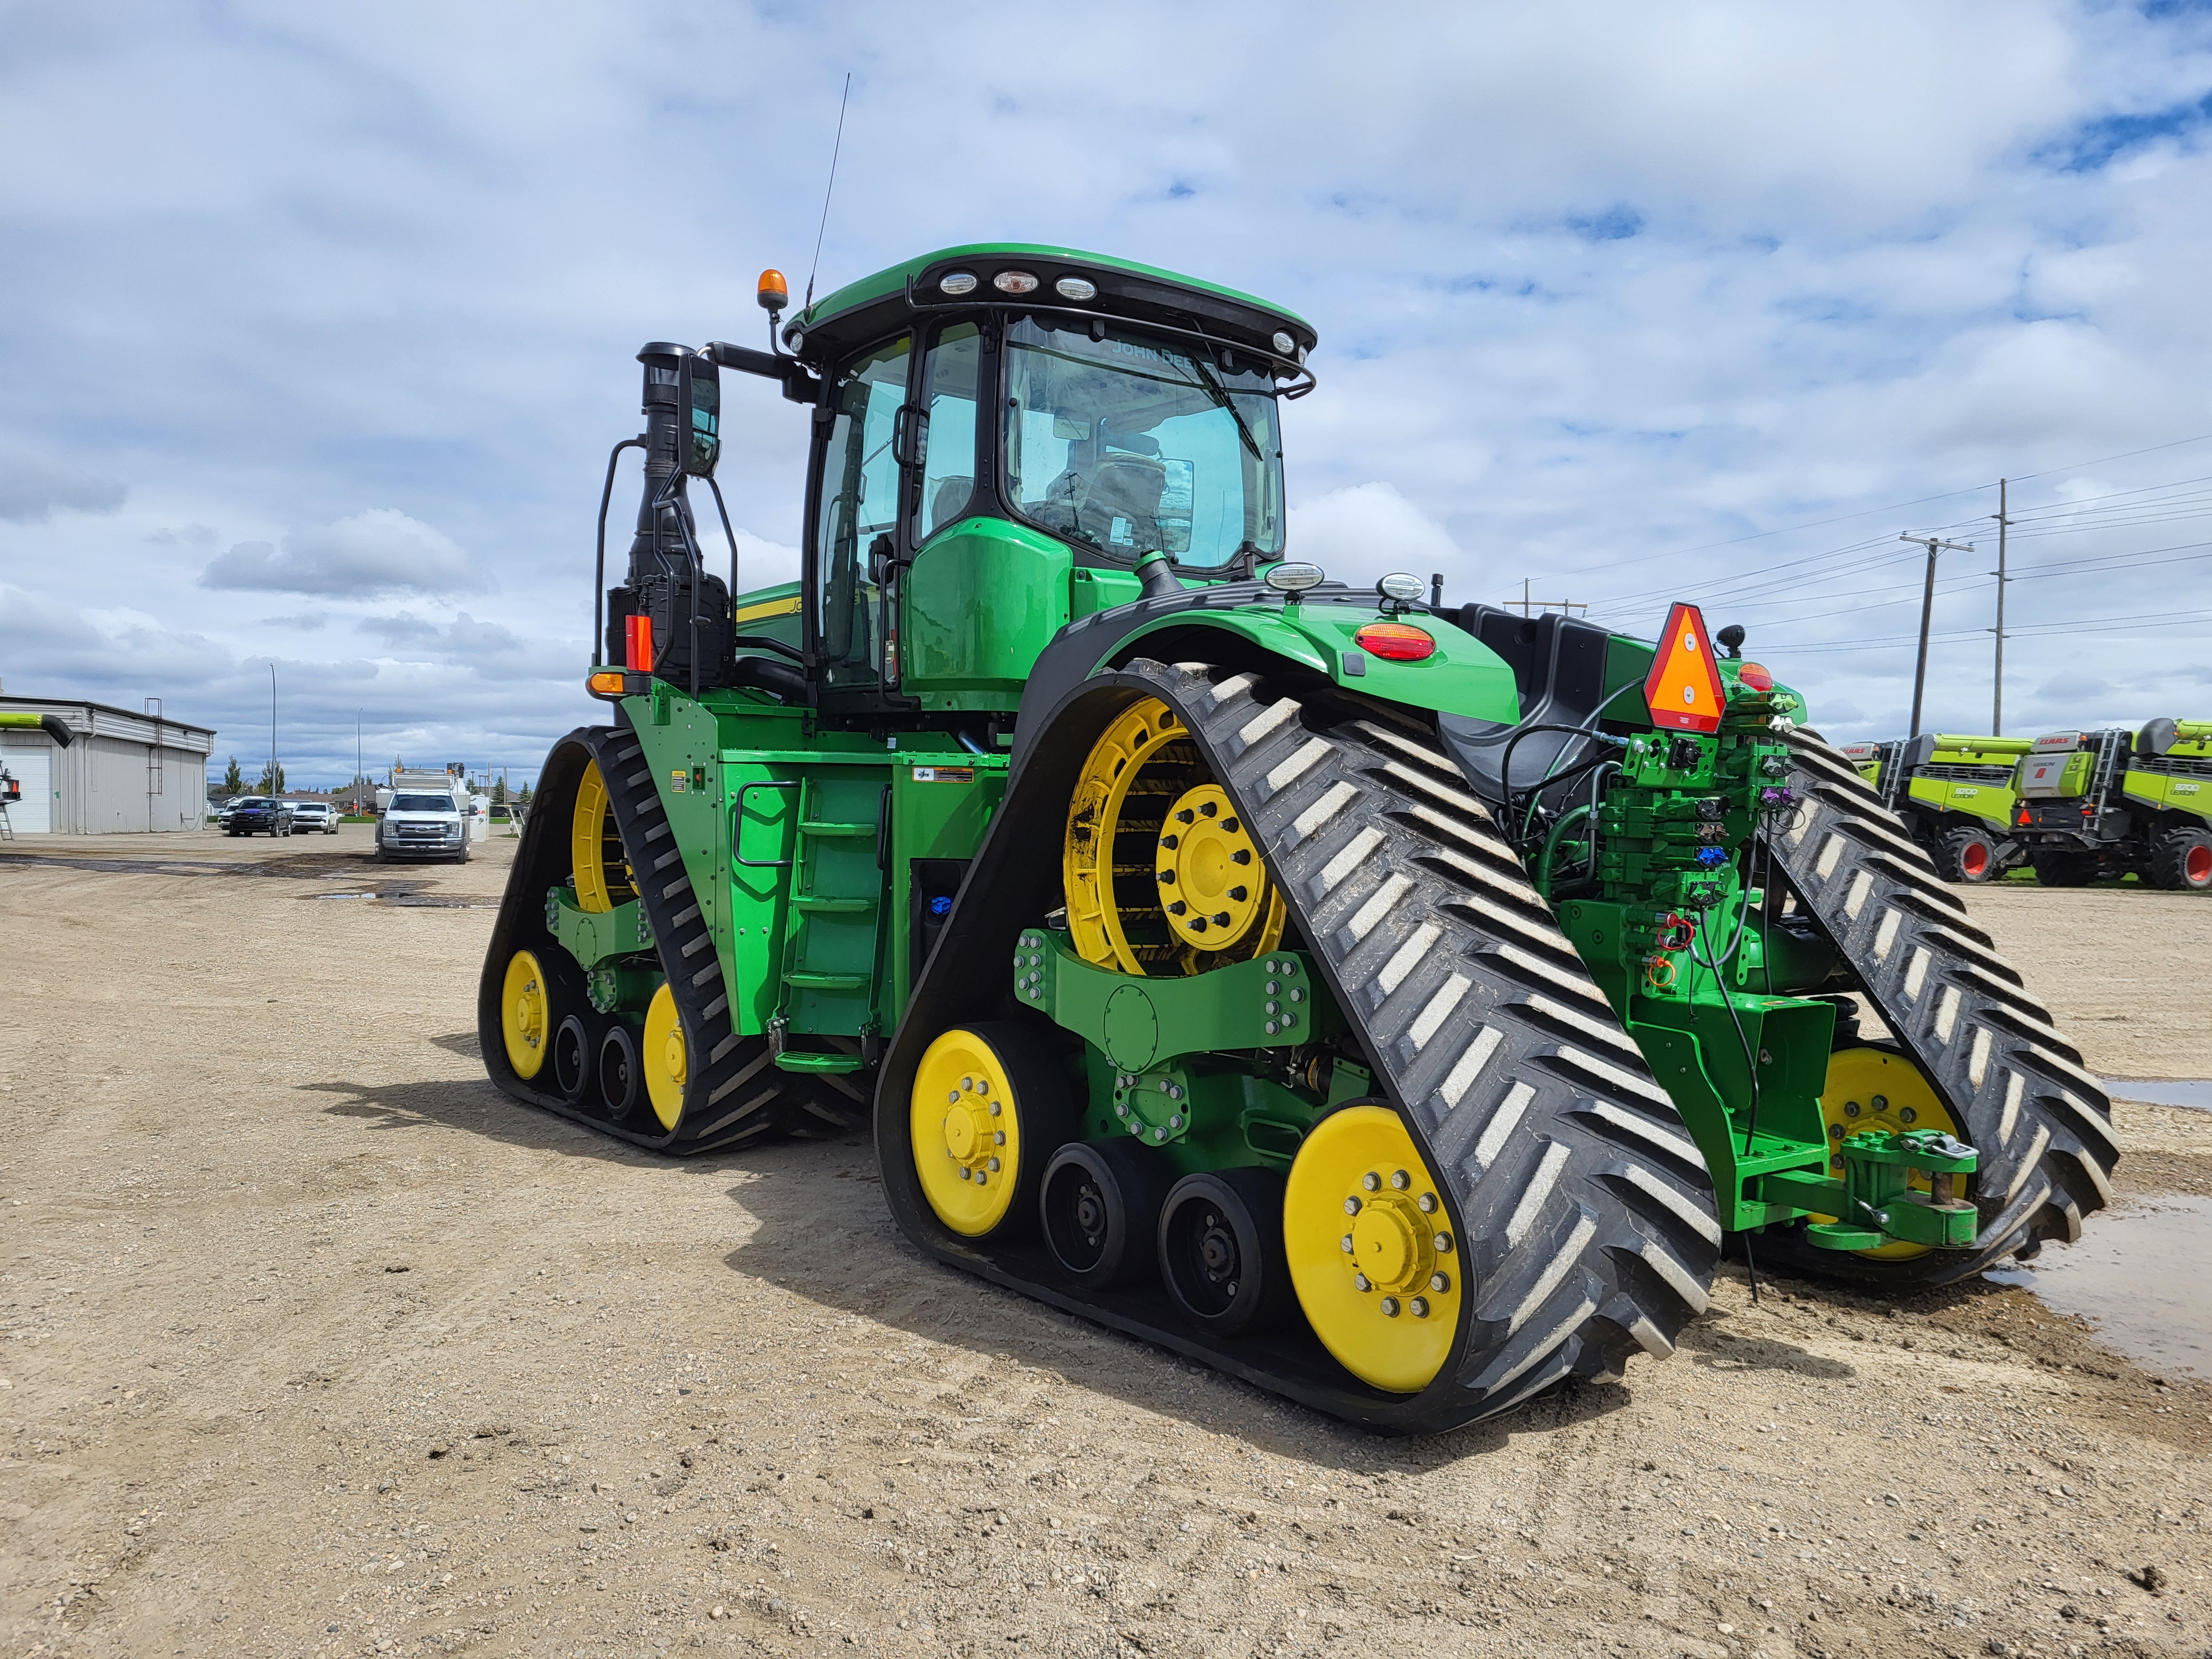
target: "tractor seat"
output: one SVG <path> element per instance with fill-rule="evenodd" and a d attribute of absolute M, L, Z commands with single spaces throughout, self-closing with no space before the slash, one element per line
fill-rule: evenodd
<path fill-rule="evenodd" d="M 961 514 L 971 501 L 974 492 L 974 477 L 969 475 L 953 475 L 944 477 L 933 495 L 924 536 L 931 535 Z"/>

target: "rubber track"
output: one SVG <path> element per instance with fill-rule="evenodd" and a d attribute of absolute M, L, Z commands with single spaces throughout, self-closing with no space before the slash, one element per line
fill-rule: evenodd
<path fill-rule="evenodd" d="M 1428 726 L 1302 700 L 1311 682 L 1139 659 L 1113 678 L 1174 708 L 1241 815 L 1255 830 L 1297 924 L 1443 1189 L 1471 1297 L 1460 1344 L 1435 1382 L 1395 1413 L 1357 1415 L 1380 1426 L 1438 1430 L 1502 1411 L 1568 1378 L 1617 1376 L 1631 1352 L 1670 1353 L 1681 1327 L 1705 1307 L 1721 1238 L 1709 1176 L 1677 1113 Z M 1237 1364 L 1238 1374 L 1341 1411 L 1279 1379 Z M 1185 1334 L 1145 1329 L 1191 1352 Z M 1051 1300 L 1088 1311 L 1058 1287 Z M 1047 742 L 1089 744 L 1085 732 Z"/>
<path fill-rule="evenodd" d="M 1828 934 L 1895 1038 L 1919 1064 L 1982 1158 L 1972 1184 L 1982 1221 L 1972 1249 L 1886 1262 L 1808 1249 L 1788 1252 L 1804 1265 L 1878 1282 L 1946 1283 L 1976 1273 L 2033 1240 L 2078 1238 L 2083 1217 L 2111 1201 L 2111 1174 L 2118 1159 L 2107 1095 L 1986 933 L 1969 920 L 1965 904 L 1938 877 L 1931 859 L 1841 753 L 1814 732 L 1802 727 L 1788 734 L 1802 806 L 1793 823 L 1775 836 L 1774 849 L 1800 901 Z"/>
<path fill-rule="evenodd" d="M 529 816 L 502 903 L 480 992 L 480 1041 L 493 1079 L 513 1097 L 649 1150 L 682 1156 L 726 1150 L 789 1128 L 835 1132 L 841 1116 L 823 1116 L 805 1081 L 775 1068 L 765 1039 L 733 1033 L 719 959 L 635 733 L 627 725 L 580 729 L 556 743 L 545 772 L 564 777 L 558 791 L 540 790 L 539 808 Z M 619 1123 L 592 1106 L 570 1103 L 538 1080 L 550 1080 L 550 1061 L 529 1082 L 516 1077 L 506 1063 L 498 1004 L 507 963 L 519 948 L 564 956 L 544 927 L 544 891 L 569 873 L 568 837 L 576 784 L 586 757 L 597 762 L 681 1019 L 691 1064 L 684 1111 L 674 1131 L 664 1130 L 642 1101 L 629 1121 Z M 555 1024 L 575 1008 L 556 1006 Z"/>

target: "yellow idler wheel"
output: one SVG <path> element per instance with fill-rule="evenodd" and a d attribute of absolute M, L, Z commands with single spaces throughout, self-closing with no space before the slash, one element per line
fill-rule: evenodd
<path fill-rule="evenodd" d="M 1122 906 L 1132 895 L 1116 902 L 1115 843 L 1130 793 L 1146 764 L 1171 744 L 1188 739 L 1179 720 L 1160 699 L 1147 697 L 1130 706 L 1106 728 L 1086 758 L 1072 794 L 1064 847 L 1063 873 L 1071 938 L 1084 960 L 1139 975 L 1146 971 L 1123 928 Z M 1158 902 L 1148 890 L 1138 902 L 1154 906 Z"/>
<path fill-rule="evenodd" d="M 987 1235 L 1007 1220 L 1018 1188 L 1023 1186 L 1024 1157 L 1049 1157 L 1053 1146 L 1024 1147 L 1020 1103 L 1005 1058 L 988 1036 L 956 1026 L 933 1040 L 919 1063 L 910 1099 L 910 1134 L 917 1172 L 933 1211 L 952 1231 L 972 1238 Z"/>
<path fill-rule="evenodd" d="M 641 1060 L 651 1108 L 664 1129 L 674 1130 L 682 1116 L 688 1073 L 688 1060 L 683 1027 L 670 986 L 665 981 L 655 993 L 647 1008 L 641 1046 Z"/>
<path fill-rule="evenodd" d="M 572 818 L 571 859 L 579 908 L 589 913 L 606 913 L 635 896 L 617 824 L 611 811 L 607 786 L 596 762 L 592 762 L 580 781 Z"/>
<path fill-rule="evenodd" d="M 1268 878 L 1260 849 L 1221 787 L 1209 782 L 1188 790 L 1170 807 L 1154 854 L 1158 896 L 1175 935 L 1195 950 L 1206 952 L 1226 951 L 1259 932 L 1248 955 L 1272 951 L 1279 941 L 1285 918 L 1285 902 Z"/>
<path fill-rule="evenodd" d="M 1322 1120 L 1303 1143 L 1291 1170 L 1285 1196 L 1285 1239 L 1292 1283 L 1309 1322 L 1328 1351 L 1352 1374 L 1377 1389 L 1412 1395 L 1432 1381 L 1449 1354 L 1462 1313 L 1459 1255 L 1438 1188 L 1400 1117 L 1387 1107 L 1361 1105 L 1345 1108 Z"/>
<path fill-rule="evenodd" d="M 1869 1130 L 1893 1133 L 1938 1128 L 1962 1139 L 1959 1127 L 1917 1066 L 1900 1050 L 1886 1046 L 1865 1045 L 1841 1048 L 1832 1054 L 1820 1104 L 1831 1150 L 1829 1173 L 1840 1179 L 1844 1170 L 1840 1143 L 1847 1136 Z M 1907 1260 L 1926 1255 L 1929 1247 L 1899 1241 L 1855 1253 L 1870 1260 Z M 1931 1189 L 1927 1176 L 1917 1173 L 1911 1179 L 1911 1188 L 1924 1193 Z"/>
<path fill-rule="evenodd" d="M 504 977 L 501 1003 L 501 1022 L 505 1051 L 514 1074 L 526 1080 L 534 1078 L 544 1062 L 553 1027 L 551 1001 L 546 978 L 536 955 L 523 950 L 512 957 Z"/>

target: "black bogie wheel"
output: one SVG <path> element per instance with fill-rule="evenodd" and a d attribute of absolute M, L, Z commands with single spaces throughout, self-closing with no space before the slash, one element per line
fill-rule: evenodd
<path fill-rule="evenodd" d="M 1988 882 L 2000 873 L 2000 862 L 1996 848 L 1987 833 L 1976 826 L 1960 826 L 1946 831 L 1939 837 L 1931 851 L 1939 876 L 1947 883 L 1972 884 Z"/>
<path fill-rule="evenodd" d="M 1060 1270 L 1076 1284 L 1091 1291 L 1114 1288 L 1150 1279 L 1154 1269 L 1154 1237 L 1169 1182 L 1158 1159 L 1130 1141 L 1071 1142 L 1055 1152 L 1045 1168 L 1040 1189 L 1039 1213 L 1047 1245 Z"/>
<path fill-rule="evenodd" d="M 637 1037 L 629 1025 L 618 1020 L 610 1025 L 598 1048 L 597 1077 L 600 1103 L 609 1116 L 620 1122 L 630 1117 L 644 1095 Z"/>
<path fill-rule="evenodd" d="M 1161 1275 L 1171 1297 L 1187 1317 L 1212 1335 L 1229 1336 L 1261 1330 L 1279 1322 L 1296 1298 L 1281 1237 L 1285 1179 L 1274 1171 L 1248 1167 L 1191 1175 L 1178 1182 L 1165 1198 L 1158 1228 L 1158 1250 Z"/>
<path fill-rule="evenodd" d="M 571 1013 L 562 1021 L 556 1031 L 551 1055 L 555 1085 L 562 1097 L 571 1103 L 582 1103 L 594 1077 L 594 1059 L 598 1047 L 591 1030 L 581 1015 Z"/>
<path fill-rule="evenodd" d="M 2195 826 L 2178 826 L 2160 832 L 2153 842 L 2148 873 L 2154 885 L 2171 890 L 2201 891 L 2212 888 L 2212 834 Z"/>

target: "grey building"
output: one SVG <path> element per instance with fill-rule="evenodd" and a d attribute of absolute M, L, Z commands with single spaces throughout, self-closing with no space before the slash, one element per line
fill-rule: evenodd
<path fill-rule="evenodd" d="M 205 825 L 206 769 L 215 731 L 156 714 L 77 700 L 28 698 L 0 694 L 0 709 L 58 716 L 74 734 L 74 742 L 62 749 L 42 730 L 0 728 L 0 765 L 21 784 L 21 799 L 8 809 L 9 823 L 16 834 L 87 834 L 198 830 Z"/>

